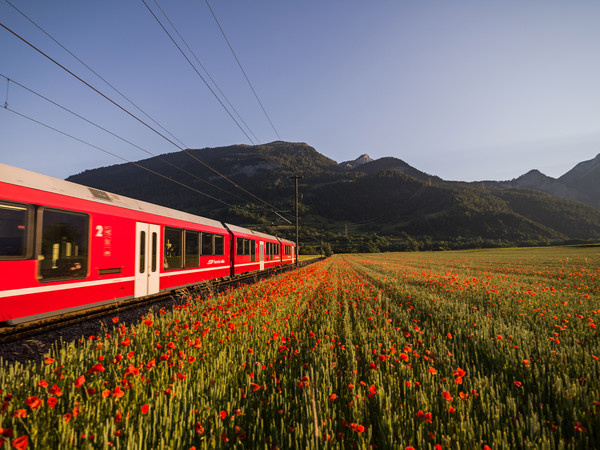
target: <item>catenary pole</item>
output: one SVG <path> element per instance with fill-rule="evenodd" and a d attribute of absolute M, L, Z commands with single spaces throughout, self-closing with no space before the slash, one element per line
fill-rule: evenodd
<path fill-rule="evenodd" d="M 295 175 L 290 178 L 295 180 L 295 221 L 296 243 L 296 266 L 299 267 L 299 197 L 298 192 L 299 194 L 298 180 L 304 177 L 300 175 Z"/>

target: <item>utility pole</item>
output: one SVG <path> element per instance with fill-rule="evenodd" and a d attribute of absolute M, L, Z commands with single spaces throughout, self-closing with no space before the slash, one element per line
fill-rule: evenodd
<path fill-rule="evenodd" d="M 298 190 L 298 180 L 304 177 L 299 175 L 295 175 L 289 178 L 295 180 L 295 221 L 296 243 L 296 266 L 299 267 L 299 213 Z"/>

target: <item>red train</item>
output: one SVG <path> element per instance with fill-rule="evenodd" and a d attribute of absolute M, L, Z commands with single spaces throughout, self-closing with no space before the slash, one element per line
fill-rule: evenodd
<path fill-rule="evenodd" d="M 273 236 L 61 180 L 6 165 L 0 163 L 0 323 L 11 325 L 136 297 L 144 297 L 214 279 L 228 277 L 296 262 L 295 243 Z"/>

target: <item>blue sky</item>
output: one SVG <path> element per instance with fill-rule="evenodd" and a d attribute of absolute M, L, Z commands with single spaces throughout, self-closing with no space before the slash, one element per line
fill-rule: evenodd
<path fill-rule="evenodd" d="M 534 168 L 556 178 L 600 151 L 600 1 L 502 1 L 288 0 L 213 0 L 209 2 L 282 140 L 307 143 L 337 162 L 353 159 L 366 152 L 373 158 L 395 156 L 423 171 L 450 180 L 513 179 Z M 9 0 L 68 49 L 139 106 L 186 147 L 199 148 L 252 143 L 223 108 L 153 18 L 142 1 Z M 71 110 L 155 155 L 179 150 L 155 134 L 0 27 L 0 73 Z M 279 139 L 252 93 L 204 0 L 161 0 L 160 5 L 252 131 L 245 131 L 258 144 Z M 121 163 L 120 159 L 46 128 L 3 108 L 0 112 L 0 162 L 63 178 L 90 168 Z M 0 104 L 131 161 L 149 158 L 149 154 L 78 119 L 6 79 L 0 77 Z M 141 113 L 39 30 L 5 1 L 0 0 L 0 21 L 131 112 L 149 122 Z M 165 21 L 154 0 L 145 1 Z"/>

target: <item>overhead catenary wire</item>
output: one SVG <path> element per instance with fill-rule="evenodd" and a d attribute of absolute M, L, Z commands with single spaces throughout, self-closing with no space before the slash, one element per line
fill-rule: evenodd
<path fill-rule="evenodd" d="M 252 144 L 256 144 L 252 139 L 235 118 L 219 97 L 216 94 L 212 88 L 206 80 L 201 74 L 166 28 L 160 20 L 148 5 L 145 0 L 141 0 L 163 30 L 168 36 L 193 69 L 202 80 L 213 95 L 240 129 L 247 138 Z"/>
<path fill-rule="evenodd" d="M 4 24 L 0 21 L 0 26 L 5 29 L 26 44 L 46 58 L 101 96 L 118 108 L 180 150 L 184 152 L 236 187 L 252 197 L 267 205 L 275 211 L 277 208 L 264 200 L 248 191 L 203 161 L 196 157 L 186 149 L 180 146 L 163 134 L 116 102 L 106 95 L 61 64 Z"/>
<path fill-rule="evenodd" d="M 168 165 L 204 183 L 240 200 L 245 201 L 245 199 L 222 188 L 176 165 L 159 155 L 157 155 L 103 127 L 75 112 L 65 107 L 37 92 L 18 82 L 10 80 L 16 85 L 41 98 L 59 108 L 98 128 L 103 131 L 138 149 Z M 4 77 L 8 80 L 10 79 L 5 75 L 0 73 L 0 77 Z"/>
<path fill-rule="evenodd" d="M 54 42 L 85 67 L 122 97 L 160 128 L 180 144 L 185 147 L 186 145 L 182 142 L 142 109 L 123 93 L 77 56 L 62 44 L 32 19 L 14 5 L 8 0 L 4 0 L 8 4 L 43 33 Z"/>
<path fill-rule="evenodd" d="M 121 160 L 131 164 L 146 171 L 184 187 L 204 196 L 233 208 L 236 207 L 220 199 L 205 193 L 184 183 L 162 174 L 146 167 L 136 162 L 127 159 L 119 155 L 95 145 L 76 137 L 45 123 L 7 107 L 3 108 L 14 114 L 38 124 L 63 135 L 84 144 L 99 150 Z"/>
<path fill-rule="evenodd" d="M 280 141 L 281 138 L 262 103 L 258 96 L 243 67 L 231 45 L 230 42 L 214 12 L 208 0 L 205 0 L 208 7 L 220 30 L 232 53 L 246 80 L 252 91 L 262 110 L 274 131 L 277 136 Z"/>
<path fill-rule="evenodd" d="M 5 109 L 8 105 L 8 98 L 10 82 L 11 81 L 7 76 L 6 78 L 7 82 L 6 89 L 5 100 L 4 105 Z"/>
<path fill-rule="evenodd" d="M 160 10 L 173 29 L 177 34 L 197 63 L 203 69 L 207 76 L 221 95 L 226 102 L 231 108 L 235 113 L 236 115 L 248 130 L 248 131 L 258 143 L 260 141 L 248 125 L 243 118 L 232 104 L 216 82 L 210 74 L 206 68 L 201 62 L 195 53 L 183 37 L 169 17 L 163 9 L 159 4 L 157 0 L 153 1 Z"/>
<path fill-rule="evenodd" d="M 69 54 L 115 91 L 131 104 L 138 110 L 165 132 L 180 144 L 185 147 L 187 147 L 185 144 L 167 130 L 159 123 L 144 111 L 136 104 L 123 93 L 114 86 L 82 60 L 62 44 L 32 19 L 14 5 L 8 0 L 5 0 L 6 4 L 7 3 L 37 28 Z M 244 200 L 240 197 L 225 190 L 213 184 L 194 175 L 187 172 L 187 173 L 216 188 L 226 193 L 239 199 Z M 153 156 L 156 156 L 151 153 L 128 141 L 125 141 L 130 144 Z M 8 102 L 8 85 L 10 81 L 7 78 L 7 91 L 5 105 L 6 106 Z M 229 102 L 223 93 L 224 98 Z M 214 81 L 211 77 L 211 81 L 215 82 Z M 198 158 L 194 158 L 200 162 L 203 162 L 196 159 Z M 179 149 L 186 151 L 182 148 Z M 218 90 L 222 93 L 220 89 Z M 206 166 L 210 169 L 212 168 Z M 178 168 L 180 170 L 184 169 Z"/>
<path fill-rule="evenodd" d="M 200 73 L 166 28 L 157 16 L 148 5 L 145 0 L 141 0 L 163 30 L 168 36 L 179 51 L 189 63 L 211 92 L 246 136 L 254 145 L 254 142 L 243 129 L 235 119 L 229 110 L 225 106 L 221 100 L 207 82 L 205 78 Z M 278 209 L 264 200 L 248 191 L 234 182 L 224 175 L 205 163 L 199 160 L 184 149 L 181 149 L 200 162 L 231 183 L 236 187 L 261 202 L 276 210 Z"/>

